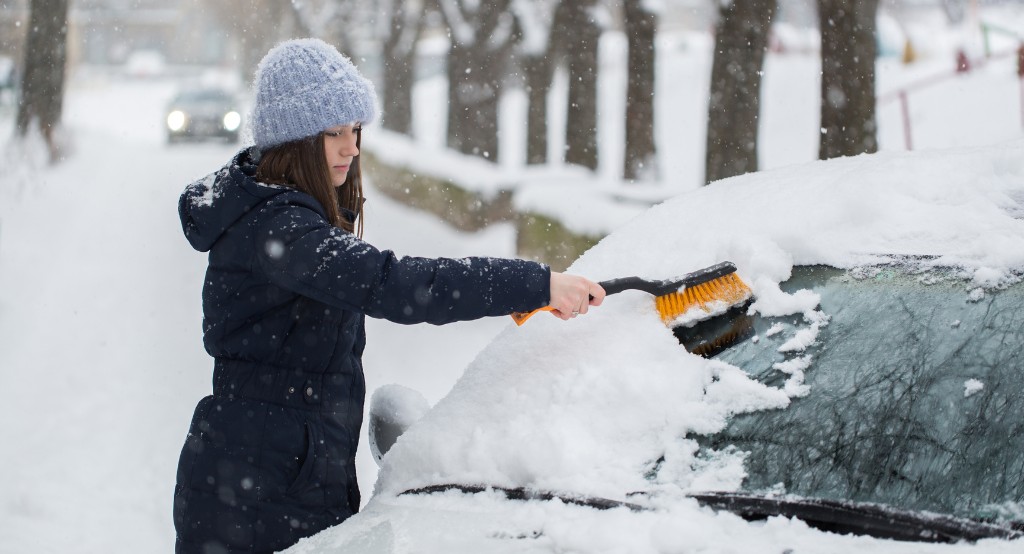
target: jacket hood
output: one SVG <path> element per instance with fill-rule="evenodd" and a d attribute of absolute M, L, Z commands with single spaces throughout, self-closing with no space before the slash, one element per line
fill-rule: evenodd
<path fill-rule="evenodd" d="M 190 244 L 198 251 L 207 252 L 226 230 L 255 208 L 271 197 L 293 190 L 288 187 L 258 183 L 254 178 L 259 151 L 251 147 L 236 154 L 230 162 L 219 170 L 188 185 L 180 197 L 178 209 L 183 231 Z"/>

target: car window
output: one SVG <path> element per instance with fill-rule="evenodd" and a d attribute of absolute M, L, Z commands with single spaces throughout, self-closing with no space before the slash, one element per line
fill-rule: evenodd
<path fill-rule="evenodd" d="M 746 452 L 744 489 L 754 491 L 778 490 L 803 496 L 884 503 L 903 508 L 977 517 L 1001 517 L 1024 521 L 1024 332 L 1024 285 L 1016 284 L 999 291 L 972 290 L 967 281 L 945 272 L 918 273 L 893 266 L 848 272 L 824 267 L 800 267 L 782 288 L 790 292 L 808 287 L 822 296 L 820 310 L 830 318 L 818 331 L 816 342 L 804 351 L 779 353 L 780 346 L 810 325 L 800 316 L 784 318 L 753 318 L 756 337 L 719 354 L 720 359 L 742 368 L 763 383 L 781 387 L 791 376 L 780 369 L 779 362 L 800 358 L 806 363 L 804 383 L 810 389 L 784 409 L 737 416 L 721 434 L 698 439 L 705 455 L 727 451 Z"/>
<path fill-rule="evenodd" d="M 184 91 L 177 96 L 176 101 L 183 103 L 221 102 L 230 102 L 232 99 L 230 95 L 223 91 L 217 90 L 212 90 L 199 89 L 195 90 Z"/>

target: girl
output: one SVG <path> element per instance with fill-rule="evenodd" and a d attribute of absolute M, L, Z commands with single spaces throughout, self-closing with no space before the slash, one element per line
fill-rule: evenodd
<path fill-rule="evenodd" d="M 179 462 L 174 507 L 177 552 L 272 552 L 351 517 L 361 506 L 354 465 L 365 392 L 361 355 L 365 344 L 364 315 L 403 323 L 446 323 L 551 306 L 558 317 L 568 320 L 603 302 L 604 290 L 588 279 L 552 272 L 542 264 L 522 260 L 482 258 L 452 259 L 399 258 L 362 241 L 362 192 L 359 164 L 361 128 L 376 117 L 373 87 L 343 55 L 322 40 L 306 39 L 285 42 L 268 52 L 257 69 L 252 124 L 255 146 L 239 153 L 221 170 L 188 186 L 178 202 L 184 233 L 195 249 L 210 254 L 203 294 L 205 348 L 214 357 L 213 392 L 198 403 Z"/>

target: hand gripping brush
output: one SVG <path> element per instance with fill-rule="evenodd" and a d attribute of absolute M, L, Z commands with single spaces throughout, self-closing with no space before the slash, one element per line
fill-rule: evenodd
<path fill-rule="evenodd" d="M 636 277 L 626 277 L 600 282 L 607 295 L 615 294 L 626 290 L 641 290 L 654 296 L 656 309 L 665 325 L 674 328 L 674 333 L 689 351 L 709 358 L 722 349 L 717 346 L 725 343 L 732 344 L 746 337 L 749 330 L 746 324 L 736 327 L 735 322 L 750 320 L 743 317 L 738 308 L 752 298 L 752 290 L 737 276 L 735 265 L 730 262 L 722 262 L 715 265 L 689 273 L 681 277 L 667 280 L 649 280 Z M 707 325 L 702 323 L 724 313 L 732 324 L 724 334 L 705 339 Z M 512 313 L 513 320 L 520 326 L 538 311 L 550 311 L 554 309 L 549 306 L 529 312 Z M 696 339 L 691 330 L 696 328 L 700 337 Z"/>

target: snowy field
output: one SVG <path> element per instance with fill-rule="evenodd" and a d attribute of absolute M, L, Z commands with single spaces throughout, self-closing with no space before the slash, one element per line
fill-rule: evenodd
<path fill-rule="evenodd" d="M 135 82 L 77 75 L 70 82 L 65 111 L 68 158 L 58 166 L 43 167 L 35 150 L 24 151 L 7 144 L 13 117 L 10 106 L 0 108 L 0 386 L 5 395 L 0 410 L 0 552 L 64 553 L 167 552 L 174 543 L 170 512 L 175 465 L 195 402 L 209 392 L 211 362 L 201 348 L 200 290 L 205 261 L 182 237 L 176 211 L 177 196 L 188 182 L 220 167 L 235 150 L 226 144 L 165 146 L 161 113 L 176 84 L 164 81 Z M 911 97 L 916 148 L 985 145 L 1021 137 L 1020 90 L 1012 59 L 1005 58 Z M 488 341 L 510 325 L 503 319 L 434 328 L 369 322 L 366 361 L 368 390 L 394 381 L 422 391 L 432 404 L 441 399 Z M 699 185 L 703 155 L 703 126 L 710 43 L 706 37 L 682 36 L 664 38 L 659 127 L 664 186 L 683 191 Z M 761 150 L 764 167 L 773 168 L 814 159 L 817 142 L 817 63 L 813 55 L 773 55 L 767 61 Z M 515 238 L 509 225 L 498 225 L 475 235 L 457 234 L 433 219 L 398 206 L 370 190 L 366 239 L 402 254 L 459 256 L 472 254 L 513 255 Z M 620 38 L 611 37 L 602 50 L 610 68 L 602 83 L 602 166 L 594 181 L 609 183 L 621 167 L 618 89 L 622 89 Z M 905 68 L 893 59 L 880 60 L 879 91 L 884 92 L 921 77 L 953 70 L 948 43 L 937 40 L 921 65 Z M 901 151 L 904 137 L 896 104 L 879 106 L 881 148 Z M 364 440 L 358 461 L 364 501 L 370 498 L 377 475 Z M 429 158 L 439 121 L 424 109 L 417 124 L 424 137 L 423 157 Z M 440 87 L 429 81 L 417 90 L 418 104 L 437 106 Z M 521 103 L 511 98 L 505 120 L 514 120 Z M 365 141 L 372 144 L 373 128 L 368 128 Z M 503 140 L 516 143 L 514 131 Z"/>

